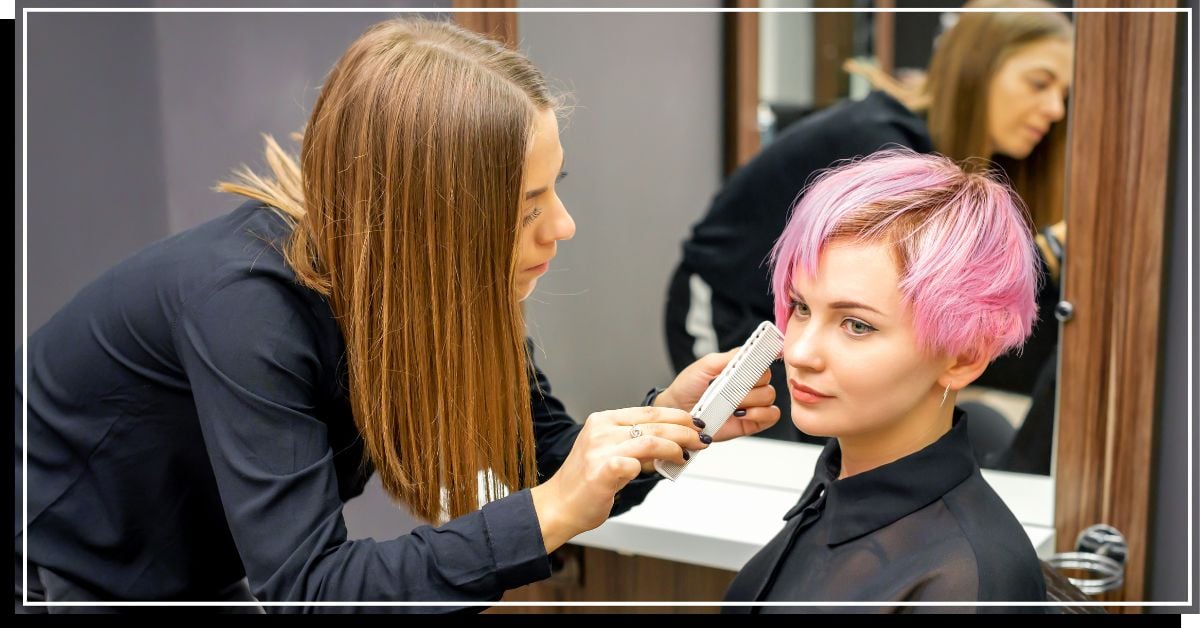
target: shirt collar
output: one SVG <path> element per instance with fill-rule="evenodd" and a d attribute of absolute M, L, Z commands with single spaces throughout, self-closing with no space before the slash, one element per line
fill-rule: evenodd
<path fill-rule="evenodd" d="M 837 438 L 830 439 L 819 457 L 812 480 L 797 504 L 783 518 L 790 519 L 818 500 L 823 493 L 827 493 L 823 517 L 828 517 L 829 545 L 836 545 L 878 530 L 934 502 L 977 471 L 978 467 L 968 440 L 965 412 L 956 408 L 949 431 L 932 444 L 903 458 L 839 481 L 841 454 Z"/>

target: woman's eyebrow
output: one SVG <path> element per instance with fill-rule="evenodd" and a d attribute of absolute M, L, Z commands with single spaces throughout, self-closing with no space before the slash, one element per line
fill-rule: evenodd
<path fill-rule="evenodd" d="M 1059 78 L 1058 73 L 1051 68 L 1047 66 L 1033 66 L 1026 71 L 1030 73 L 1044 72 L 1050 75 L 1051 79 L 1056 80 Z"/>
<path fill-rule="evenodd" d="M 886 314 L 866 304 L 850 300 L 840 300 L 829 304 L 829 309 L 861 309 L 869 311 L 885 316 Z M 804 296 L 794 289 L 787 289 L 788 298 L 795 300 L 804 301 Z"/>
<path fill-rule="evenodd" d="M 851 309 L 858 309 L 867 310 L 885 317 L 884 313 L 868 305 L 852 301 L 838 301 L 830 304 L 830 309 L 840 309 L 844 310 Z"/>
<path fill-rule="evenodd" d="M 548 186 L 543 186 L 543 187 L 526 192 L 525 196 L 525 200 L 530 200 L 539 196 L 547 191 Z M 558 174 L 556 175 L 556 179 L 560 177 L 565 167 L 565 154 L 558 170 Z"/>

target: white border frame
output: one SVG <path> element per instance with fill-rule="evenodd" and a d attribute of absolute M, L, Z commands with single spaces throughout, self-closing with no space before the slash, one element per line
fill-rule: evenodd
<path fill-rule="evenodd" d="M 319 12 L 404 13 L 726 13 L 846 13 L 1041 12 L 1082 13 L 1187 13 L 1187 147 L 1188 277 L 1187 375 L 1188 379 L 1188 541 L 1187 602 L 1075 602 L 1072 606 L 1190 607 L 1192 603 L 1193 534 L 1192 391 L 1192 182 L 1192 8 L 1075 8 L 959 9 L 955 10 L 912 8 L 778 8 L 774 9 L 698 8 L 406 8 L 387 9 L 355 7 L 343 8 L 224 8 L 132 7 L 110 8 L 26 8 L 22 10 L 22 380 L 23 391 L 28 389 L 27 356 L 28 326 L 28 114 L 27 95 L 28 55 L 27 47 L 28 17 L 29 13 L 315 13 Z M 85 607 L 122 606 L 232 607 L 237 606 L 283 607 L 478 606 L 484 607 L 527 606 L 578 606 L 593 607 L 626 606 L 644 607 L 835 606 L 859 607 L 942 606 L 948 607 L 993 606 L 1057 607 L 1063 604 L 1050 602 L 745 602 L 600 602 L 373 602 L 135 602 L 30 602 L 28 598 L 28 504 L 27 441 L 28 403 L 22 396 L 22 602 L 24 606 L 81 606 Z"/>

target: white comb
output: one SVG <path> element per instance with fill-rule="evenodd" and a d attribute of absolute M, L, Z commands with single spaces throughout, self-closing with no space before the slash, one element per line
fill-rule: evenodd
<path fill-rule="evenodd" d="M 705 391 L 690 413 L 693 418 L 699 418 L 705 426 L 700 433 L 712 436 L 722 427 L 774 360 L 780 356 L 783 346 L 784 336 L 774 324 L 765 320 L 756 329 Z M 686 467 L 701 452 L 690 452 L 690 458 L 681 465 L 669 461 L 655 460 L 655 468 L 663 476 L 674 482 Z"/>

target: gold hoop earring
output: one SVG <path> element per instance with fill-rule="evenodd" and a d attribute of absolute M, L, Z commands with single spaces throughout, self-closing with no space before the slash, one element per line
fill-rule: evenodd
<path fill-rule="evenodd" d="M 948 393 L 950 389 L 950 385 L 947 385 L 947 386 L 944 392 L 939 408 L 943 407 L 945 403 L 948 396 Z"/>

